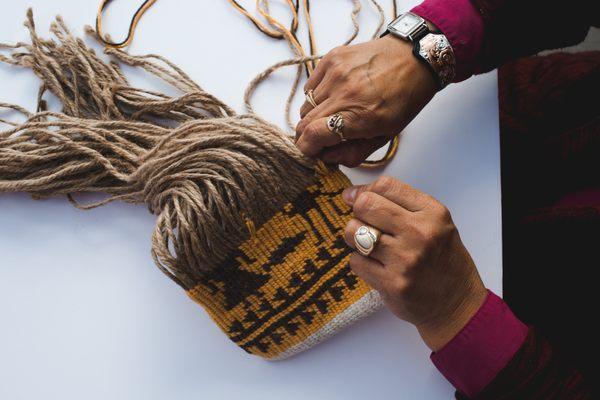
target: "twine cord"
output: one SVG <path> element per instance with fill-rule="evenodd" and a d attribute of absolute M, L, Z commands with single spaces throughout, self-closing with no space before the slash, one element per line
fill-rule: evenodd
<path fill-rule="evenodd" d="M 254 24 L 259 31 L 273 39 L 284 40 L 289 44 L 295 58 L 276 65 L 275 70 L 285 65 L 297 65 L 296 73 L 290 91 L 286 100 L 284 113 L 287 126 L 292 133 L 295 129 L 295 125 L 292 121 L 291 114 L 292 103 L 298 91 L 302 77 L 302 66 L 296 61 L 301 59 L 308 77 L 312 74 L 319 59 L 315 37 L 311 13 L 310 0 L 286 0 L 287 6 L 291 15 L 290 27 L 286 28 L 284 24 L 271 15 L 269 8 L 269 0 L 256 0 L 255 6 L 259 14 L 266 22 L 262 21 L 250 12 L 236 0 L 227 0 L 234 8 Z M 96 30 L 100 39 L 107 47 L 116 48 L 122 48 L 127 46 L 132 42 L 135 29 L 143 14 L 154 4 L 156 0 L 146 0 L 133 15 L 128 31 L 128 36 L 121 42 L 116 43 L 111 41 L 109 36 L 102 35 L 102 18 L 104 10 L 112 0 L 102 0 L 96 17 Z M 360 166 L 364 168 L 377 168 L 387 165 L 393 158 L 400 142 L 397 134 L 390 141 L 383 159 L 363 162 Z M 353 32 L 343 45 L 347 45 L 353 42 L 358 35 L 360 28 L 358 21 L 358 16 L 362 8 L 361 0 L 351 0 L 353 4 L 351 18 Z M 299 21 L 300 2 L 301 1 L 307 26 L 309 46 L 308 53 L 304 48 L 297 36 Z M 372 36 L 372 40 L 379 36 L 385 22 L 385 13 L 383 8 L 377 0 L 369 0 L 377 11 L 379 16 L 378 24 Z M 392 0 L 392 15 L 394 19 L 397 14 L 397 0 Z M 252 110 L 249 100 L 250 96 L 246 95 L 245 102 L 248 111 Z M 271 66 L 265 78 L 272 74 Z M 257 84 L 265 80 L 261 78 Z"/>
<path fill-rule="evenodd" d="M 317 175 L 327 171 L 321 164 L 302 155 L 288 136 L 276 126 L 264 120 L 253 112 L 250 100 L 257 86 L 279 68 L 296 65 L 297 75 L 285 110 L 289 114 L 289 105 L 298 86 L 303 68 L 309 69 L 321 56 L 303 52 L 295 35 L 298 23 L 298 2 L 289 2 L 293 7 L 291 30 L 271 17 L 267 0 L 257 0 L 257 6 L 271 28 L 290 44 L 296 57 L 272 66 L 252 80 L 243 96 L 248 112 L 240 115 L 212 94 L 207 92 L 172 62 L 158 55 L 131 55 L 102 38 L 102 33 L 87 26 L 85 32 L 106 45 L 104 52 L 110 59 L 108 63 L 71 32 L 59 15 L 49 27 L 54 39 L 44 39 L 37 34 L 31 8 L 27 13 L 25 24 L 31 40 L 12 44 L 0 44 L 0 62 L 30 69 L 41 81 L 37 97 L 37 112 L 31 112 L 17 105 L 0 102 L 0 108 L 20 114 L 26 119 L 22 122 L 1 118 L 0 143 L 0 192 L 27 192 L 36 199 L 65 195 L 73 205 L 81 209 L 91 209 L 117 200 L 146 206 L 158 218 L 152 238 L 152 256 L 159 268 L 182 287 L 189 289 L 211 269 L 218 268 L 254 228 L 313 184 Z M 139 68 L 181 92 L 175 96 L 131 86 L 121 68 L 121 64 Z M 49 111 L 43 95 L 49 91 L 60 100 L 61 112 Z M 75 197 L 81 193 L 99 193 L 107 195 L 104 199 L 93 203 L 82 203 Z M 142 11 L 130 28 L 129 44 Z M 358 15 L 357 0 L 353 11 Z"/>
<path fill-rule="evenodd" d="M 244 220 L 258 226 L 313 183 L 319 170 L 313 161 L 302 155 L 291 140 L 277 127 L 252 113 L 238 114 L 216 97 L 205 91 L 177 66 L 157 55 L 134 56 L 111 46 L 104 51 L 112 60 L 106 63 L 80 39 L 73 36 L 59 16 L 50 27 L 55 39 L 43 39 L 36 34 L 32 11 L 28 10 L 26 24 L 31 42 L 0 46 L 9 55 L 0 54 L 0 61 L 31 69 L 42 82 L 38 101 L 43 103 L 42 94 L 48 90 L 60 100 L 63 110 L 32 113 L 17 105 L 0 103 L 0 108 L 20 113 L 27 119 L 23 122 L 10 121 L 0 133 L 0 192 L 27 192 L 37 199 L 65 195 L 77 208 L 90 209 L 117 200 L 136 204 L 143 203 L 158 219 L 152 239 L 152 255 L 160 270 L 187 290 L 208 271 L 219 266 L 251 232 L 244 228 Z M 182 93 L 175 97 L 130 86 L 118 63 L 138 67 L 177 89 Z M 102 193 L 108 196 L 99 202 L 82 204 L 74 197 L 81 193 Z M 97 38 L 96 32 L 88 27 L 85 31 Z"/>

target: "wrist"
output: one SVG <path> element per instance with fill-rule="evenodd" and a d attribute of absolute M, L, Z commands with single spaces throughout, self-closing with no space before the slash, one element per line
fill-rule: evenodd
<path fill-rule="evenodd" d="M 434 352 L 438 351 L 442 348 L 449 342 L 462 330 L 481 307 L 488 295 L 487 291 L 480 281 L 469 289 L 466 295 L 461 299 L 457 303 L 449 312 L 438 318 L 417 326 L 418 331 L 425 344 Z"/>
<path fill-rule="evenodd" d="M 454 80 L 456 63 L 454 53 L 452 46 L 444 34 L 440 32 L 433 23 L 412 12 L 408 12 L 401 15 L 389 24 L 387 30 L 383 35 L 395 36 L 412 44 L 412 53 L 417 60 L 427 67 L 437 84 L 438 89 L 442 89 Z"/>
<path fill-rule="evenodd" d="M 530 329 L 516 317 L 504 301 L 489 290 L 484 302 L 476 313 L 454 338 L 440 349 L 431 354 L 431 359 L 435 366 L 458 391 L 470 398 L 475 398 L 488 386 L 519 350 L 523 344 Z"/>
<path fill-rule="evenodd" d="M 468 0 L 425 0 L 419 5 L 410 10 L 433 24 L 446 36 L 453 48 L 456 61 L 456 75 L 453 82 L 462 81 L 480 70 L 483 43 L 484 39 L 484 22 L 478 9 Z"/>
<path fill-rule="evenodd" d="M 394 35 L 386 35 L 377 40 L 382 41 L 385 45 L 388 52 L 390 61 L 392 65 L 396 62 L 399 64 L 393 69 L 398 72 L 398 77 L 403 80 L 409 77 L 413 81 L 418 82 L 423 91 L 429 93 L 432 97 L 437 91 L 437 83 L 435 78 L 427 66 L 416 58 L 413 53 L 413 44 Z M 405 73 L 401 73 L 400 68 L 406 69 Z"/>

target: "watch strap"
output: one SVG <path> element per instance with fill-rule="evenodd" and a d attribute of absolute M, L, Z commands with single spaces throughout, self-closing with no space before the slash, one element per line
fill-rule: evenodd
<path fill-rule="evenodd" d="M 380 37 L 383 37 L 390 33 L 402 40 L 413 42 L 413 52 L 414 56 L 426 65 L 437 81 L 440 90 L 451 83 L 455 75 L 455 62 L 453 49 L 445 36 L 436 28 L 432 28 L 428 22 L 421 17 L 417 15 L 423 22 L 409 34 L 403 35 L 398 34 L 391 26 L 403 16 L 400 16 L 390 24 L 386 30 Z"/>
<path fill-rule="evenodd" d="M 428 33 L 418 40 L 415 40 L 413 44 L 413 54 L 420 60 L 425 63 L 433 74 L 437 81 L 440 90 L 441 89 L 451 83 L 455 76 L 455 61 L 453 49 L 444 34 Z"/>

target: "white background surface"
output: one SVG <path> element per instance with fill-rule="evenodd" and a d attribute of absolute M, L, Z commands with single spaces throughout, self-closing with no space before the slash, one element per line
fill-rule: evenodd
<path fill-rule="evenodd" d="M 181 290 L 154 267 L 149 252 L 154 219 L 143 206 L 115 204 L 88 212 L 74 210 L 65 199 L 33 201 L 26 194 L 0 195 L 0 399 L 308 399 L 451 399 L 453 391 L 429 361 L 429 353 L 412 327 L 383 310 L 325 343 L 286 361 L 270 363 L 240 351 Z M 398 177 L 432 194 L 449 206 L 488 288 L 501 292 L 501 242 L 498 127 L 496 76 L 494 72 L 445 89 L 406 130 L 396 159 L 383 173 Z M 241 111 L 243 89 L 249 80 L 269 64 L 290 57 L 285 44 L 264 37 L 223 0 L 201 1 L 161 0 L 146 14 L 139 27 L 131 53 L 155 52 L 169 57 L 204 87 Z M 3 2 L 0 17 L 0 43 L 28 39 L 22 23 L 27 5 L 33 5 L 39 33 L 46 36 L 51 17 L 59 12 L 78 35 L 84 24 L 92 24 L 98 0 L 14 0 Z M 322 52 L 343 41 L 351 31 L 349 17 L 352 2 L 343 0 L 312 1 L 319 47 Z M 0 98 L 34 109 L 38 82 L 29 71 L 0 65 Z M 278 74 L 255 94 L 256 111 L 283 126 L 283 106 L 292 74 L 290 69 Z M 131 11 L 140 1 L 117 1 L 107 19 L 107 27 L 117 39 L 125 30 Z M 376 12 L 364 1 L 361 41 L 366 39 L 376 25 Z M 367 182 L 379 174 L 353 170 L 350 175 L 355 182 Z M 400 0 L 400 10 L 406 10 L 416 2 Z"/>

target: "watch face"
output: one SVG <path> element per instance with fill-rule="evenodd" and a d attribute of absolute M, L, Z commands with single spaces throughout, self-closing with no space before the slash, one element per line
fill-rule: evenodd
<path fill-rule="evenodd" d="M 403 36 L 407 36 L 413 31 L 415 27 L 422 23 L 422 18 L 414 14 L 410 13 L 406 13 L 393 23 L 392 26 L 399 34 Z"/>

